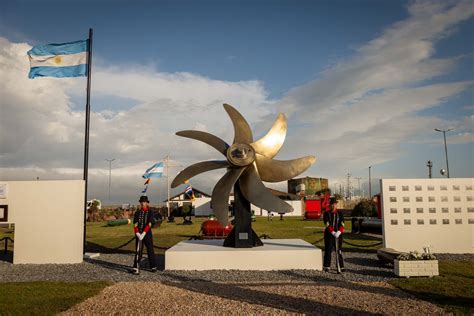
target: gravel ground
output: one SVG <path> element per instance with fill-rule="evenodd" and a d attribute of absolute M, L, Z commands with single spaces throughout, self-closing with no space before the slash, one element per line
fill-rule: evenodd
<path fill-rule="evenodd" d="M 323 315 L 356 315 L 385 314 L 390 315 L 441 314 L 445 311 L 430 303 L 419 300 L 389 285 L 386 281 L 395 278 L 392 268 L 379 264 L 375 253 L 345 252 L 346 272 L 339 275 L 332 271 L 328 273 L 307 270 L 271 271 L 161 271 L 154 273 L 147 271 L 147 263 L 144 259 L 142 273 L 138 276 L 128 273 L 134 256 L 130 254 L 102 254 L 97 258 L 87 260 L 81 264 L 59 265 L 52 264 L 42 265 L 14 265 L 8 262 L 0 261 L 0 282 L 45 281 L 62 281 L 71 282 L 104 280 L 118 282 L 104 289 L 101 293 L 73 307 L 64 314 L 71 315 L 120 314 L 142 314 L 140 313 L 191 315 L 241 314 L 248 315 L 300 314 Z M 474 261 L 474 255 L 438 255 L 441 260 Z M 164 256 L 158 256 L 159 265 L 162 269 L 164 265 Z"/>
<path fill-rule="evenodd" d="M 357 283 L 338 281 L 306 284 L 290 283 L 252 284 L 203 282 L 192 282 L 173 283 L 145 282 L 132 282 L 118 283 L 105 289 L 97 296 L 90 298 L 67 311 L 63 315 L 127 314 L 198 315 L 283 315 L 381 315 L 430 315 L 443 314 L 443 310 L 432 304 L 415 299 L 383 282 Z"/>
<path fill-rule="evenodd" d="M 14 265 L 4 261 L 0 261 L 0 282 L 45 281 L 62 281 L 75 282 L 104 280 L 116 282 L 125 281 L 203 281 L 226 282 L 264 282 L 283 281 L 310 282 L 324 280 L 340 280 L 362 282 L 386 281 L 395 277 L 391 268 L 380 265 L 375 254 L 348 252 L 344 254 L 346 271 L 342 274 L 336 274 L 334 270 L 328 273 L 320 271 L 306 270 L 271 271 L 234 271 L 230 270 L 196 271 L 160 271 L 153 273 L 146 270 L 148 263 L 144 260 L 142 266 L 144 268 L 139 276 L 133 275 L 128 272 L 133 262 L 133 254 L 101 254 L 98 258 L 88 259 L 84 262 L 79 264 L 66 264 L 62 265 L 52 264 L 39 265 L 27 264 Z M 165 258 L 158 256 L 159 265 L 163 268 Z"/>
<path fill-rule="evenodd" d="M 115 282 L 126 281 L 202 281 L 225 282 L 271 282 L 275 281 L 292 282 L 309 282 L 325 280 L 330 281 L 334 280 L 360 282 L 372 282 L 385 281 L 395 278 L 392 267 L 380 265 L 375 253 L 346 252 L 344 255 L 346 271 L 342 274 L 336 274 L 334 269 L 329 273 L 320 271 L 306 270 L 271 271 L 231 271 L 227 270 L 201 271 L 163 271 L 164 263 L 164 256 L 158 256 L 158 261 L 161 271 L 154 273 L 148 271 L 146 258 L 142 263 L 142 273 L 138 276 L 128 273 L 133 261 L 133 254 L 102 254 L 97 258 L 87 260 L 79 264 L 66 264 L 62 265 L 54 264 L 37 265 L 31 264 L 22 264 L 14 265 L 9 262 L 1 261 L 0 255 L 0 282 L 47 281 L 60 281 L 73 282 L 96 281 L 102 280 Z M 438 258 L 442 260 L 467 261 L 474 261 L 474 254 L 437 254 Z"/>

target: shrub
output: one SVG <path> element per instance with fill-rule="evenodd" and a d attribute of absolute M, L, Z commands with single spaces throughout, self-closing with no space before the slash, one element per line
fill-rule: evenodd
<path fill-rule="evenodd" d="M 351 214 L 351 216 L 356 217 L 376 217 L 377 215 L 377 209 L 376 205 L 373 201 L 369 200 L 362 200 L 355 206 Z"/>
<path fill-rule="evenodd" d="M 437 260 L 436 256 L 430 253 L 425 252 L 420 254 L 418 251 L 412 251 L 412 252 L 400 254 L 397 258 L 399 261 L 418 260 Z"/>

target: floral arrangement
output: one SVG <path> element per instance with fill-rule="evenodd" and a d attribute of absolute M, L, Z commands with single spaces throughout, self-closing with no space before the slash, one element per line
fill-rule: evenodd
<path fill-rule="evenodd" d="M 419 260 L 437 260 L 436 256 L 433 254 L 429 252 L 420 253 L 417 251 L 412 251 L 412 252 L 400 254 L 397 258 L 400 261 Z"/>

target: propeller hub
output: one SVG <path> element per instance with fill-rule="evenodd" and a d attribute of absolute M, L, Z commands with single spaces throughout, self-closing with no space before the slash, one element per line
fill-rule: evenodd
<path fill-rule="evenodd" d="M 255 158 L 255 151 L 250 145 L 241 143 L 236 143 L 229 147 L 226 155 L 228 160 L 232 165 L 236 166 L 241 167 L 249 165 L 254 162 Z"/>

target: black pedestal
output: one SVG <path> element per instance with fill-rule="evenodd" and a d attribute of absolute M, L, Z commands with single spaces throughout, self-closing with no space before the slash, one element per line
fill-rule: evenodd
<path fill-rule="evenodd" d="M 251 226 L 251 209 L 250 204 L 241 193 L 238 181 L 234 186 L 234 212 L 235 216 L 234 221 L 234 227 L 224 242 L 224 247 L 245 248 L 250 248 L 259 246 L 263 246 L 263 244 L 257 235 L 253 230 Z"/>

